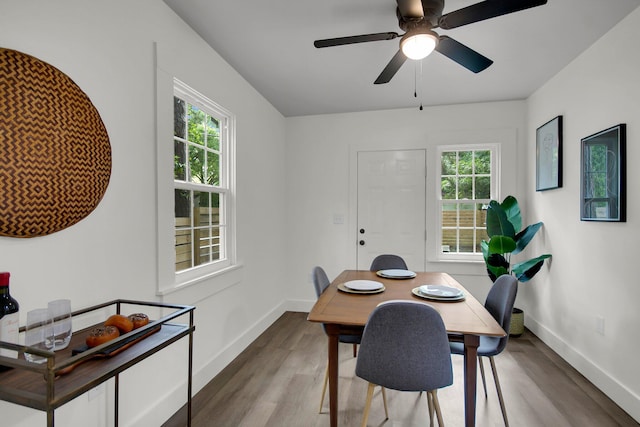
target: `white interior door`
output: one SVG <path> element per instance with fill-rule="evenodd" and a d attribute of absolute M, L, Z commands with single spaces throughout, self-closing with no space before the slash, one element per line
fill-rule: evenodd
<path fill-rule="evenodd" d="M 356 240 L 358 269 L 368 269 L 374 257 L 385 252 L 402 256 L 410 269 L 420 271 L 425 270 L 426 178 L 426 150 L 400 150 L 398 151 L 377 151 L 357 152 L 357 235 Z"/>

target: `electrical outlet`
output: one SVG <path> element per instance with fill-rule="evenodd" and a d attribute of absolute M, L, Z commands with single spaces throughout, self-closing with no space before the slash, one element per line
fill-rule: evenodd
<path fill-rule="evenodd" d="M 603 316 L 598 315 L 596 318 L 595 328 L 596 332 L 602 335 L 605 335 L 605 320 Z"/>

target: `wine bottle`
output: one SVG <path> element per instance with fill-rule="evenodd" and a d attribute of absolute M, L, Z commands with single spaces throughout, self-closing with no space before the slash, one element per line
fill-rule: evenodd
<path fill-rule="evenodd" d="M 10 272 L 0 272 L 0 341 L 18 344 L 19 322 L 19 303 L 9 294 L 9 286 Z M 3 348 L 0 348 L 0 355 L 13 358 L 17 358 L 17 351 Z"/>

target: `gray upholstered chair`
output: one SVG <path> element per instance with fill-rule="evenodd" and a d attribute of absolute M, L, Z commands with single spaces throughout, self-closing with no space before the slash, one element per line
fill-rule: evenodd
<path fill-rule="evenodd" d="M 383 254 L 377 256 L 372 262 L 370 267 L 370 271 L 376 271 L 388 269 L 401 269 L 406 270 L 408 269 L 406 264 L 402 257 L 392 254 Z"/>
<path fill-rule="evenodd" d="M 505 274 L 501 276 L 495 281 L 490 290 L 485 301 L 485 307 L 508 334 L 503 337 L 480 336 L 480 342 L 477 352 L 480 369 L 485 395 L 487 397 L 487 390 L 482 357 L 488 357 L 490 362 L 505 426 L 509 426 L 506 410 L 494 359 L 494 357 L 502 352 L 507 345 L 511 316 L 517 292 L 517 280 L 514 276 Z M 462 343 L 456 342 L 451 342 L 450 346 L 452 354 L 464 355 L 464 348 Z"/>
<path fill-rule="evenodd" d="M 317 266 L 313 268 L 312 274 L 314 287 L 317 297 L 319 297 L 326 289 L 329 286 L 330 282 L 326 273 L 322 267 Z M 361 340 L 361 336 L 351 335 L 340 335 L 338 338 L 339 342 L 353 344 L 353 354 L 356 358 L 357 351 L 357 347 Z M 327 365 L 323 382 L 323 388 L 320 403 L 319 412 L 322 412 L 322 408 L 328 382 L 328 365 Z"/>
<path fill-rule="evenodd" d="M 437 416 L 439 425 L 444 426 L 437 396 L 437 389 L 451 385 L 453 380 L 451 357 L 447 333 L 440 314 L 431 306 L 418 301 L 392 300 L 380 304 L 372 313 L 365 327 L 360 345 L 356 367 L 356 375 L 369 382 L 362 426 L 366 426 L 375 385 L 385 388 L 403 391 L 425 391 L 432 427 L 434 409 Z M 387 410 L 385 401 L 385 414 Z"/>

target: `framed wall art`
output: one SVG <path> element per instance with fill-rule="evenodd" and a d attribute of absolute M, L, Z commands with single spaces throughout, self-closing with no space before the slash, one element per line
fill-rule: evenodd
<path fill-rule="evenodd" d="M 598 221 L 621 222 L 626 221 L 626 124 L 620 124 L 581 139 L 581 221 Z"/>
<path fill-rule="evenodd" d="M 536 191 L 543 191 L 562 187 L 562 116 L 558 116 L 536 129 Z"/>

